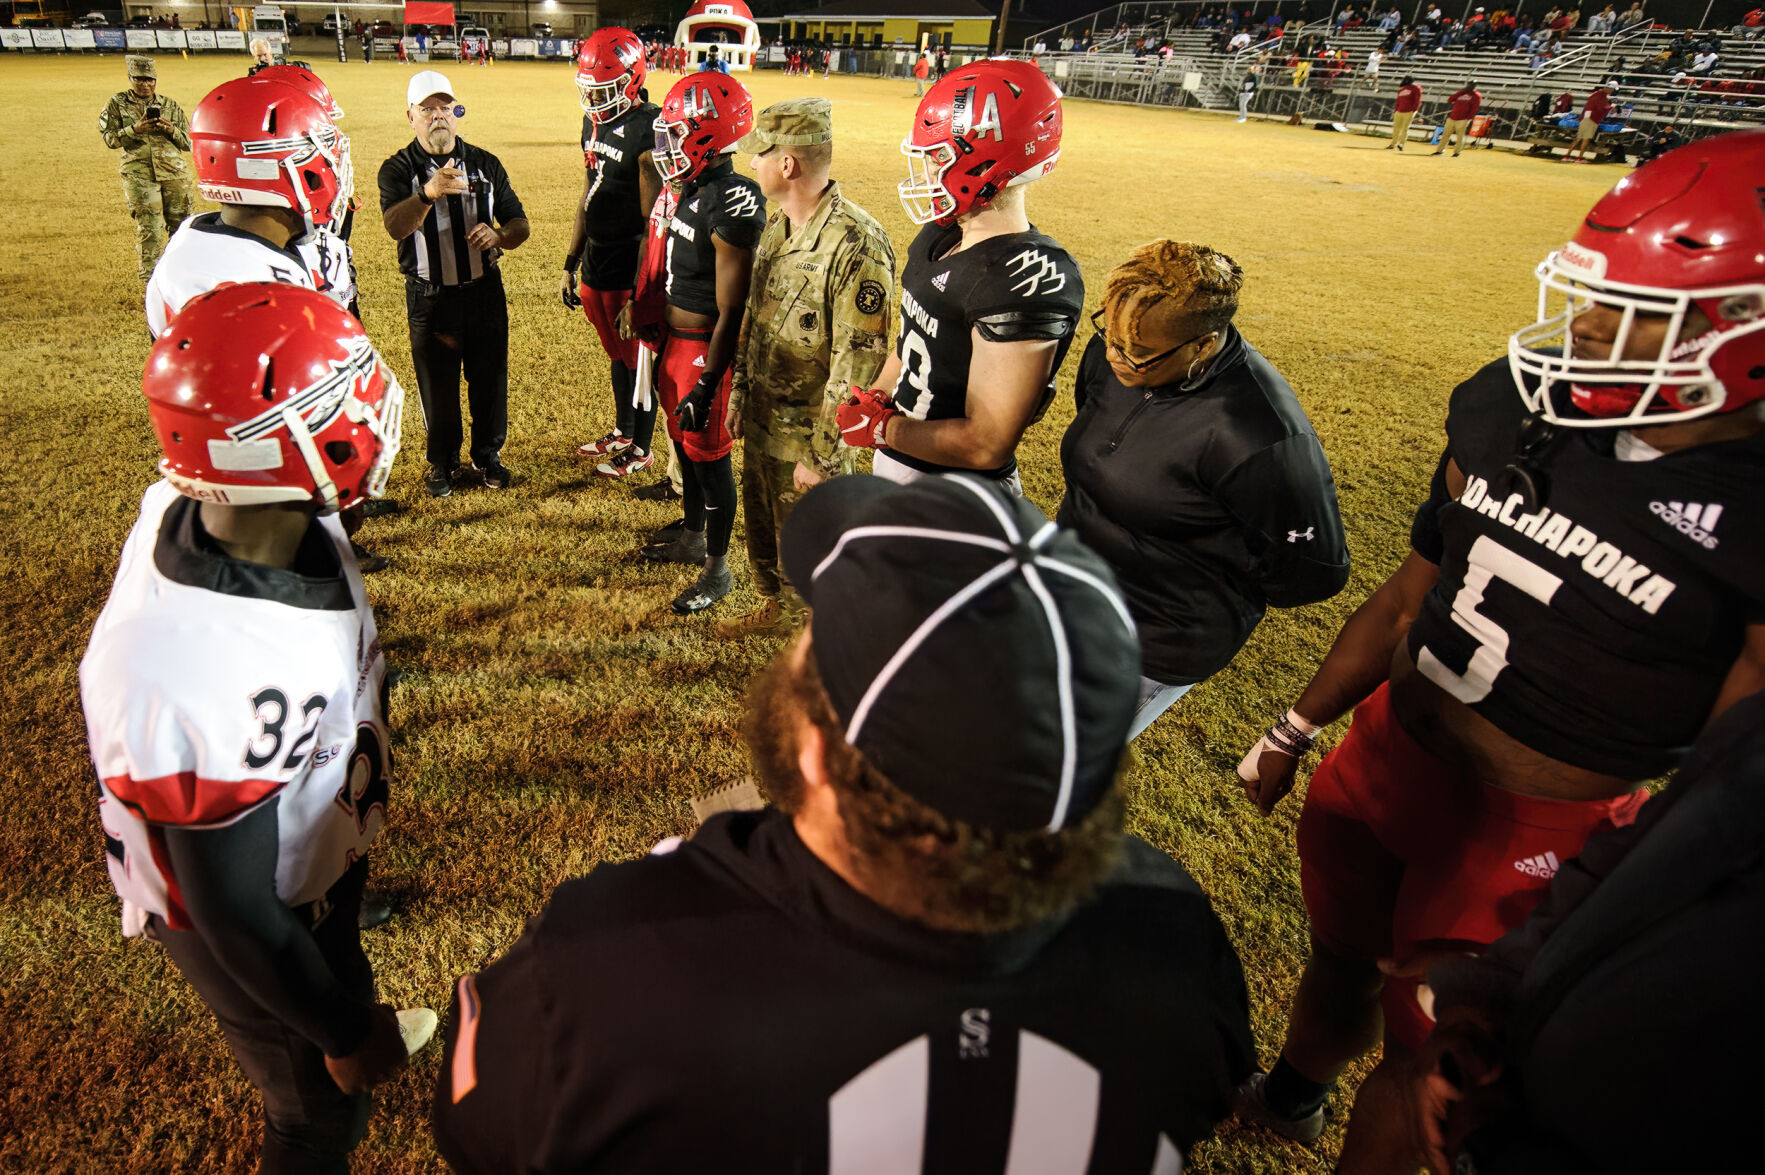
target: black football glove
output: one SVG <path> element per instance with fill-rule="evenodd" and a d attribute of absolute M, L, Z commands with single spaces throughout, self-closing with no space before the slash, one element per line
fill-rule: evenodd
<path fill-rule="evenodd" d="M 675 418 L 683 432 L 700 433 L 709 426 L 718 388 L 719 381 L 706 374 L 700 377 L 690 392 L 682 398 L 675 412 Z"/>

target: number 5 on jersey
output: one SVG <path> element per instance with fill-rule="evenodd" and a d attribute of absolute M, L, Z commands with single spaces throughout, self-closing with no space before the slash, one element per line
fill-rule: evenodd
<path fill-rule="evenodd" d="M 1486 536 L 1479 536 L 1470 550 L 1463 585 L 1453 598 L 1451 609 L 1453 620 L 1480 642 L 1462 675 L 1451 670 L 1427 647 L 1421 649 L 1416 663 L 1422 674 L 1464 704 L 1475 704 L 1489 695 L 1499 674 L 1508 666 L 1509 632 L 1477 610 L 1492 580 L 1501 579 L 1548 606 L 1563 580 Z"/>

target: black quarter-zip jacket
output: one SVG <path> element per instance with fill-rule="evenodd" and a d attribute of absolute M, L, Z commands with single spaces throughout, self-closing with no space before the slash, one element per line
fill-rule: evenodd
<path fill-rule="evenodd" d="M 1067 490 L 1057 516 L 1110 564 L 1139 629 L 1145 676 L 1169 685 L 1199 682 L 1227 665 L 1270 607 L 1294 607 L 1331 598 L 1347 583 L 1349 560 L 1331 470 L 1309 421 L 1285 379 L 1230 326 L 1216 361 L 1195 384 L 1126 389 L 1107 364 L 1100 335 L 1086 348 L 1075 383 L 1076 416 L 1060 445 Z"/>

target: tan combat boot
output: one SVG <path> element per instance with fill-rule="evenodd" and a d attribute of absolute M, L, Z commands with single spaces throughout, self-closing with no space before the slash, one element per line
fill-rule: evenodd
<path fill-rule="evenodd" d="M 789 637 L 796 627 L 784 613 L 776 597 L 768 596 L 760 607 L 746 614 L 718 624 L 715 628 L 716 635 L 723 639 L 736 639 L 753 636 Z"/>

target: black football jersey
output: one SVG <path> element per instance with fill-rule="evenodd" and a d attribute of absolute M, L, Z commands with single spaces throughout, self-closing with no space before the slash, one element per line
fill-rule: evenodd
<path fill-rule="evenodd" d="M 1439 565 L 1440 576 L 1409 631 L 1409 649 L 1424 675 L 1524 745 L 1565 763 L 1630 779 L 1648 778 L 1673 766 L 1704 725 L 1724 678 L 1741 650 L 1747 625 L 1765 621 L 1765 532 L 1752 512 L 1765 494 L 1765 437 L 1700 446 L 1641 461 L 1620 461 L 1613 452 L 1615 430 L 1565 429 L 1519 467 L 1532 470 L 1542 501 L 1528 502 L 1510 473 L 1525 412 L 1504 359 L 1491 364 L 1456 389 L 1449 404 L 1447 453 L 1467 478 L 1463 495 L 1450 501 L 1441 475 L 1413 530 L 1414 547 Z"/>
<path fill-rule="evenodd" d="M 653 150 L 656 105 L 641 103 L 609 123 L 598 126 L 587 116 L 583 117 L 581 138 L 585 164 L 591 175 L 585 200 L 586 208 L 587 244 L 584 262 L 584 280 L 591 288 L 608 289 L 627 288 L 633 283 L 641 240 L 645 231 L 647 210 L 640 206 L 639 168 L 652 165 L 641 162 L 643 154 Z"/>
<path fill-rule="evenodd" d="M 725 160 L 682 192 L 669 226 L 666 253 L 666 303 L 695 314 L 717 315 L 715 235 L 736 247 L 752 249 L 757 246 L 767 218 L 766 203 L 756 180 L 737 174 Z"/>
<path fill-rule="evenodd" d="M 1250 1072 L 1254 1060 L 1241 967 L 1205 896 L 1168 856 L 1130 837 L 1117 870 L 1069 917 L 995 937 L 936 932 L 894 916 L 845 884 L 798 840 L 788 816 L 770 810 L 716 816 L 679 848 L 564 883 L 506 956 L 461 987 L 446 1033 L 434 1125 L 439 1149 L 455 1172 L 884 1172 L 1177 1173 L 1184 1152 L 1228 1113 L 1232 1088 Z"/>
<path fill-rule="evenodd" d="M 902 278 L 902 325 L 896 352 L 903 366 L 892 396 L 903 413 L 918 419 L 951 419 L 965 417 L 974 323 L 985 316 L 1016 311 L 1053 312 L 1069 318 L 1075 327 L 1083 305 L 1084 286 L 1078 265 L 1058 243 L 1035 230 L 990 238 L 965 251 L 946 256 L 960 241 L 960 227 L 927 225 L 912 242 Z M 1037 416 L 1054 396 L 1054 380 L 1075 333 L 1070 328 L 1058 342 L 1054 366 Z M 890 457 L 923 472 L 950 472 L 950 468 L 890 449 Z M 1015 457 L 987 476 L 1006 477 L 1016 469 Z"/>

